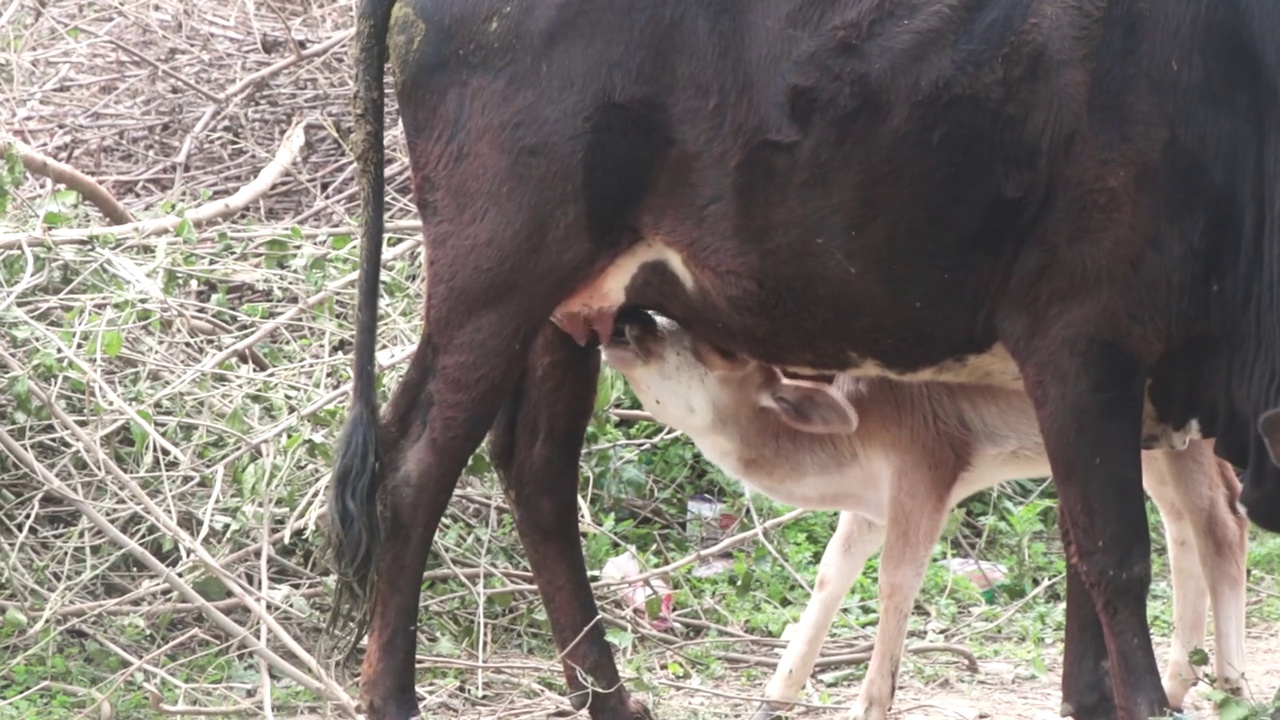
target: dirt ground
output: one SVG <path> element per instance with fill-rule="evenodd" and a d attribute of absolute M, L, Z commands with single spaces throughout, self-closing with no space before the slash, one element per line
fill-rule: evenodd
<path fill-rule="evenodd" d="M 904 664 L 897 695 L 889 717 L 898 720 L 1059 720 L 1061 661 L 1048 661 L 1045 675 L 1037 677 L 1025 664 L 1013 660 L 981 659 L 978 674 L 968 673 L 952 655 L 912 656 Z M 714 680 L 665 683 L 655 691 L 643 694 L 658 720 L 745 720 L 750 716 L 765 679 L 753 680 L 732 673 Z M 567 702 L 548 691 L 524 710 L 510 703 L 481 708 L 474 701 L 463 699 L 461 687 L 453 697 L 434 691 L 422 700 L 423 717 L 477 720 L 563 718 L 585 718 L 585 714 L 574 714 Z M 1275 642 L 1280 636 L 1280 626 L 1271 624 L 1254 626 L 1246 637 L 1248 693 L 1254 701 L 1270 700 L 1280 684 L 1280 649 Z M 796 720 L 836 720 L 855 698 L 861 681 L 849 680 L 827 689 L 826 708 L 797 707 L 790 716 Z M 1198 719 L 1217 718 L 1219 713 L 1204 696 L 1205 686 L 1198 686 L 1190 692 L 1183 714 Z M 557 671 L 545 658 L 528 658 L 526 668 L 542 665 L 549 676 Z M 1161 664 L 1168 647 L 1167 639 L 1158 638 L 1154 646 Z M 816 694 L 806 700 L 819 705 Z"/>
<path fill-rule="evenodd" d="M 980 673 L 974 676 L 959 670 L 942 682 L 926 686 L 906 675 L 902 678 L 891 716 L 905 720 L 1057 720 L 1061 701 L 1059 686 L 1061 668 L 1060 661 L 1049 663 L 1048 674 L 1039 678 L 1014 663 L 989 660 L 980 662 Z M 1280 627 L 1268 626 L 1250 629 L 1246 637 L 1247 678 L 1254 700 L 1270 700 L 1280 681 L 1280 649 L 1275 641 L 1280 637 Z M 1195 718 L 1217 717 L 1217 712 L 1203 696 L 1203 686 L 1196 686 L 1189 695 L 1184 712 Z M 1162 662 L 1169 644 L 1163 637 L 1155 642 L 1158 659 Z"/>

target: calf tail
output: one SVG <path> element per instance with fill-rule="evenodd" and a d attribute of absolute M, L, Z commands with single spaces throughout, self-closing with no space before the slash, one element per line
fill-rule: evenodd
<path fill-rule="evenodd" d="M 375 367 L 381 254 L 384 228 L 384 67 L 387 57 L 387 34 L 394 0 L 361 0 L 354 37 L 355 90 L 351 145 L 357 164 L 363 219 L 358 286 L 351 409 L 338 446 L 330 481 L 327 542 L 330 564 L 337 576 L 329 629 L 354 616 L 357 626 L 350 640 L 349 651 L 363 633 L 374 578 L 380 535 L 376 497 L 381 471 Z"/>

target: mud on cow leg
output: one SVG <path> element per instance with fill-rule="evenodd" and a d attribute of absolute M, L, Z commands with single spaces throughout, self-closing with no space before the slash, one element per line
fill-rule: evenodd
<path fill-rule="evenodd" d="M 1144 375 L 1140 363 L 1109 344 L 1089 340 L 1076 352 L 1047 352 L 1023 362 L 1028 389 L 1035 404 L 1058 494 L 1064 546 L 1075 581 L 1068 586 L 1068 619 L 1063 686 L 1065 708 L 1078 720 L 1145 720 L 1166 710 L 1167 703 L 1150 638 L 1145 609 L 1150 581 L 1150 540 L 1144 505 L 1140 449 Z M 1115 706 L 1096 700 L 1105 686 L 1105 678 L 1090 675 L 1109 671 Z M 1107 664 L 1098 663 L 1098 627 L 1106 644 Z M 1084 596 L 1092 596 L 1092 614 Z"/>
<path fill-rule="evenodd" d="M 503 484 L 559 649 L 573 707 L 587 710 L 592 720 L 643 720 L 651 717 L 646 707 L 629 696 L 622 684 L 599 616 L 587 575 L 578 529 L 577 478 L 580 449 L 592 410 L 600 357 L 595 347 L 583 348 L 548 322 L 537 337 L 519 383 L 499 413 L 490 438 L 491 458 Z"/>
<path fill-rule="evenodd" d="M 1067 598 L 1065 635 L 1067 639 L 1065 644 L 1062 675 L 1062 689 L 1063 701 L 1061 711 L 1062 717 L 1074 717 L 1079 720 L 1098 718 L 1115 718 L 1116 711 L 1109 674 L 1107 649 L 1101 623 L 1095 608 L 1093 598 L 1079 573 L 1076 564 L 1067 562 Z M 1073 554 L 1063 506 L 1058 506 L 1058 517 L 1068 560 Z"/>

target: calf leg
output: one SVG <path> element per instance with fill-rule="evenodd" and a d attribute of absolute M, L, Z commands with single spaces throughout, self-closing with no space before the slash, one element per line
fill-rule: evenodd
<path fill-rule="evenodd" d="M 585 430 L 592 411 L 600 356 L 594 348 L 582 348 L 548 322 L 537 336 L 520 382 L 499 414 L 491 438 L 491 456 L 503 484 L 559 649 L 571 701 L 577 710 L 587 709 L 592 720 L 630 720 L 650 717 L 648 711 L 623 689 L 610 646 L 606 641 L 586 571 L 578 529 L 577 494 L 578 463 Z"/>
<path fill-rule="evenodd" d="M 1109 344 L 1091 341 L 1074 352 L 1062 352 L 1058 347 L 1022 361 L 1028 390 L 1035 405 L 1059 498 L 1064 544 L 1072 574 L 1068 578 L 1068 630 L 1064 663 L 1064 708 L 1079 720 L 1114 717 L 1111 707 L 1099 703 L 1103 664 L 1083 664 L 1074 645 L 1081 632 L 1091 646 L 1096 638 L 1079 590 L 1086 589 L 1091 597 L 1106 646 L 1116 713 L 1121 720 L 1144 720 L 1165 710 L 1167 702 L 1152 648 L 1145 605 L 1150 581 L 1150 544 L 1141 481 L 1140 449 L 1144 375 L 1140 364 Z M 1088 681 L 1068 673 L 1099 674 Z"/>
<path fill-rule="evenodd" d="M 1215 671 L 1217 687 L 1238 693 L 1244 665 L 1244 642 L 1247 535 L 1247 520 L 1236 509 L 1240 488 L 1231 466 L 1213 456 L 1211 441 L 1193 441 L 1185 451 L 1149 451 L 1150 461 L 1144 463 L 1144 483 L 1164 517 L 1173 579 L 1175 622 L 1173 647 L 1165 682 L 1171 705 L 1179 706 L 1196 678 L 1187 653 L 1203 644 L 1207 601 L 1211 598 L 1215 624 Z"/>
<path fill-rule="evenodd" d="M 1200 562 L 1210 589 L 1214 622 L 1216 684 L 1220 688 L 1239 695 L 1242 690 L 1245 658 L 1246 567 L 1248 542 L 1248 519 L 1236 509 L 1241 488 L 1232 468 L 1206 451 L 1216 467 L 1220 483 L 1214 483 L 1214 504 L 1202 512 L 1191 512 Z"/>
<path fill-rule="evenodd" d="M 934 477 L 915 471 L 915 475 L 899 475 L 895 480 L 896 497 L 891 504 L 887 535 L 879 569 L 879 593 L 880 615 L 873 652 L 860 695 L 849 716 L 850 720 L 883 720 L 892 702 L 911 610 L 921 585 L 932 549 L 938 539 L 947 510 L 947 491 L 933 495 L 909 490 L 926 490 L 936 487 Z"/>
<path fill-rule="evenodd" d="M 858 514 L 841 511 L 835 532 L 826 546 L 818 569 L 813 593 L 801 616 L 795 636 L 788 644 L 780 663 L 764 693 L 769 700 L 761 704 L 751 720 L 769 720 L 788 707 L 799 695 L 810 675 L 834 617 L 851 586 L 872 554 L 879 550 L 884 540 L 885 526 Z"/>
<path fill-rule="evenodd" d="M 1173 452 L 1193 452 L 1190 448 L 1184 451 L 1147 451 L 1144 455 L 1144 486 L 1161 512 L 1168 547 L 1173 597 L 1173 635 L 1163 683 L 1170 706 L 1179 710 L 1187 693 L 1196 680 L 1196 673 L 1190 662 L 1190 652 L 1204 645 L 1209 599 L 1209 591 L 1197 556 L 1196 539 L 1191 522 L 1177 498 L 1172 496 L 1181 491 L 1170 467 Z M 1190 487 L 1189 492 L 1202 492 L 1200 488 Z M 1212 478 L 1198 478 L 1207 485 Z"/>

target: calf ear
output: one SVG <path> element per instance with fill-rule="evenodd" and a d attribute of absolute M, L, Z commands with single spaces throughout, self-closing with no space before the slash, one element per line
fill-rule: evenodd
<path fill-rule="evenodd" d="M 1258 429 L 1266 444 L 1273 463 L 1280 466 L 1280 408 L 1275 408 L 1263 414 L 1258 423 Z"/>
<path fill-rule="evenodd" d="M 850 402 L 830 385 L 822 383 L 784 378 L 763 392 L 762 403 L 778 413 L 783 421 L 795 429 L 814 434 L 846 434 L 854 432 L 858 426 L 858 416 Z"/>

